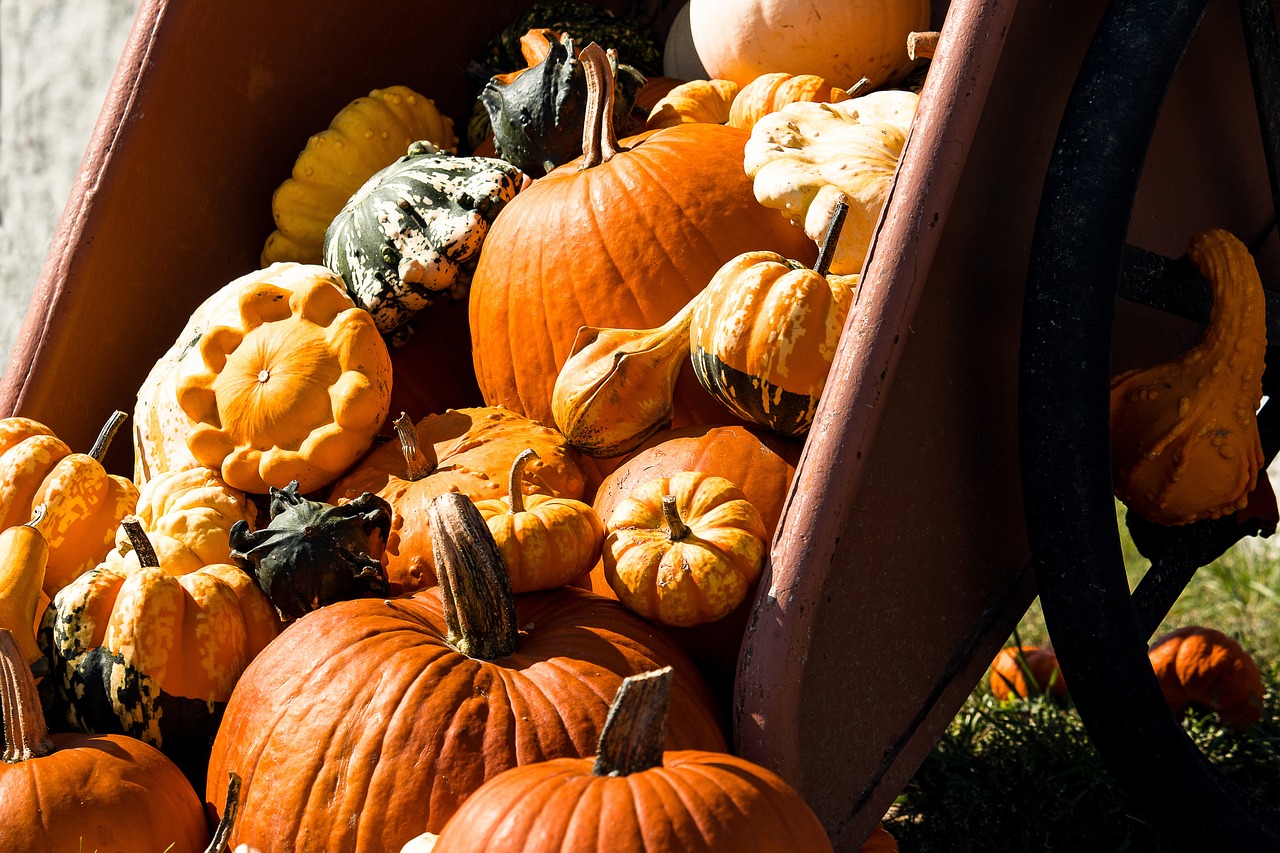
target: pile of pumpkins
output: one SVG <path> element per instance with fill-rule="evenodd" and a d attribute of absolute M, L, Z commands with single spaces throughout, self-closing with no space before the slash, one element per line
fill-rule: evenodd
<path fill-rule="evenodd" d="M 208 296 L 140 387 L 132 418 L 134 477 L 108 474 L 101 461 L 128 415 L 114 412 L 90 452 L 73 452 L 46 426 L 20 416 L 0 421 L 0 645 L 6 761 L 0 780 L 7 816 L 0 824 L 0 849 L 254 850 L 529 850 L 526 839 L 547 838 L 545 850 L 831 849 L 821 825 L 797 793 L 771 772 L 730 755 L 725 734 L 733 671 L 756 585 L 915 110 L 914 91 L 883 88 L 913 68 L 906 35 L 930 24 L 925 0 L 867 3 L 842 26 L 868 44 L 855 65 L 814 74 L 770 53 L 783 43 L 722 31 L 725 14 L 759 28 L 741 5 L 706 0 L 681 19 L 696 45 L 668 50 L 706 64 L 708 80 L 663 77 L 661 55 L 644 28 L 586 4 L 537 5 L 493 42 L 465 147 L 428 97 L 399 85 L 356 99 L 309 141 L 271 202 L 277 225 L 255 269 Z M 896 849 L 881 828 L 865 849 Z M 206 808 L 223 821 L 210 842 Z"/>

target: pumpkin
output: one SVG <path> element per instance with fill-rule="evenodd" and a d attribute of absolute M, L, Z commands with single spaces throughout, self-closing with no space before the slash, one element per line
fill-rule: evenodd
<path fill-rule="evenodd" d="M 600 556 L 604 535 L 601 520 L 591 506 L 575 499 L 536 494 L 524 495 L 522 481 L 525 468 L 530 461 L 537 458 L 536 450 L 525 449 L 512 464 L 507 497 L 477 501 L 476 505 L 495 540 L 507 568 L 513 593 L 521 593 L 554 588 L 572 582 L 588 572 Z"/>
<path fill-rule="evenodd" d="M 901 157 L 919 98 L 914 92 L 882 91 L 830 104 L 801 101 L 787 105 L 756 122 L 744 150 L 744 167 L 753 180 L 754 193 L 761 204 L 779 211 L 819 244 L 829 230 L 839 201 L 843 198 L 851 206 L 830 266 L 834 273 L 843 275 L 860 273 Z"/>
<path fill-rule="evenodd" d="M 1175 714 L 1182 714 L 1188 706 L 1194 705 L 1214 711 L 1223 723 L 1242 730 L 1262 720 L 1263 689 L 1260 672 L 1253 659 L 1236 640 L 1213 628 L 1191 625 L 1177 629 L 1156 639 L 1150 646 L 1149 657 L 1166 700 Z"/>
<path fill-rule="evenodd" d="M 275 612 L 252 578 L 233 565 L 222 563 L 191 568 L 189 563 L 163 564 L 135 516 L 122 523 L 133 545 L 127 554 L 112 553 L 107 560 L 60 591 L 44 614 L 40 632 L 41 647 L 51 662 L 54 712 L 65 724 L 84 731 L 125 733 L 154 745 L 174 760 L 193 779 L 201 779 L 212 738 L 234 685 L 249 661 L 275 637 L 280 627 Z"/>
<path fill-rule="evenodd" d="M 270 495 L 270 522 L 265 528 L 251 532 L 247 523 L 239 520 L 230 530 L 231 558 L 244 570 L 254 575 L 274 606 L 289 619 L 296 619 L 322 606 L 357 597 L 382 597 L 390 594 L 386 574 L 379 558 L 391 527 L 391 507 L 385 500 L 367 492 L 338 507 L 300 496 L 296 480 L 283 490 L 272 488 Z"/>
<path fill-rule="evenodd" d="M 881 823 L 873 831 L 860 847 L 858 853 L 899 853 L 899 846 L 894 838 Z"/>
<path fill-rule="evenodd" d="M 1255 413 L 1261 400 L 1267 342 L 1265 297 L 1257 269 L 1245 245 L 1223 230 L 1211 230 L 1195 236 L 1186 255 L 1210 282 L 1213 298 L 1209 323 L 1197 344 L 1169 362 L 1116 375 L 1111 382 L 1111 455 L 1115 495 L 1139 516 L 1155 524 L 1180 525 L 1229 514 L 1245 507 L 1265 464 Z"/>
<path fill-rule="evenodd" d="M 683 125 L 623 140 L 618 151 L 605 102 L 612 83 L 603 51 L 587 49 L 580 56 L 596 83 L 592 84 L 584 158 L 554 170 L 514 198 L 490 230 L 472 284 L 470 315 L 475 373 L 484 398 L 544 423 L 552 423 L 551 400 L 556 377 L 569 356 L 580 327 L 652 329 L 670 320 L 706 283 L 723 262 L 748 249 L 774 249 L 805 260 L 815 254 L 801 232 L 755 202 L 741 167 L 745 131 L 707 124 Z M 689 371 L 678 383 L 673 425 L 724 420 L 723 409 L 704 393 Z"/>
<path fill-rule="evenodd" d="M 849 99 L 850 95 L 845 89 L 832 86 L 822 77 L 815 75 L 793 75 L 781 72 L 774 72 L 761 75 L 741 89 L 734 98 L 730 108 L 728 123 L 732 126 L 750 130 L 763 116 L 777 111 L 789 104 L 797 102 L 838 103 Z"/>
<path fill-rule="evenodd" d="M 334 117 L 329 128 L 311 137 L 295 162 L 292 174 L 272 195 L 272 211 L 277 229 L 267 238 L 260 258 L 263 268 L 277 262 L 321 263 L 323 238 L 330 223 L 347 201 L 373 174 L 400 158 L 411 143 L 423 139 L 442 149 L 455 150 L 458 143 L 451 119 L 440 112 L 433 101 L 404 86 L 391 86 L 352 101 Z"/>
<path fill-rule="evenodd" d="M 35 506 L 31 520 L 24 524 L 4 529 L 0 534 L 0 627 L 11 635 L 25 663 L 42 676 L 47 670 L 47 663 L 36 642 L 35 626 L 41 614 L 39 607 L 49 551 L 47 541 L 37 527 L 46 509 L 44 503 Z"/>
<path fill-rule="evenodd" d="M 399 441 L 386 444 L 369 454 L 355 469 L 335 484 L 329 498 L 334 504 L 352 500 L 364 492 L 375 493 L 390 503 L 394 515 L 385 550 L 385 563 L 392 596 L 435 584 L 430 527 L 424 510 L 430 499 L 453 490 L 477 500 L 505 498 L 511 470 L 517 455 L 532 447 L 538 455 L 524 470 L 533 490 L 553 497 L 582 498 L 585 480 L 561 434 L 500 407 L 452 410 L 424 418 L 415 426 L 403 413 L 395 424 Z"/>
<path fill-rule="evenodd" d="M 668 668 L 625 678 L 613 702 L 594 758 L 563 758 L 519 766 L 496 776 L 475 792 L 440 833 L 434 853 L 604 853 L 746 850 L 777 853 L 832 851 L 823 826 L 798 793 L 772 771 L 724 753 L 676 749 L 666 741 L 683 721 L 669 713 L 672 671 Z"/>
<path fill-rule="evenodd" d="M 836 0 L 690 0 L 690 30 L 697 53 L 710 77 L 729 79 L 743 87 L 761 74 L 783 70 L 797 74 L 811 74 L 850 84 L 866 76 L 874 89 L 902 77 L 913 65 L 904 48 L 909 32 L 927 29 L 930 21 L 930 0 L 867 0 L 855 3 Z"/>
<path fill-rule="evenodd" d="M 998 654 L 990 667 L 989 686 L 993 697 L 999 701 L 1043 695 L 1047 695 L 1059 701 L 1067 699 L 1067 689 L 1062 677 L 1056 656 L 1052 649 L 1025 645 L 1005 647 Z"/>
<path fill-rule="evenodd" d="M 689 347 L 694 370 L 703 387 L 736 415 L 792 437 L 807 434 L 836 352 L 860 277 L 827 274 L 827 267 L 844 218 L 842 208 L 837 214 L 814 270 L 771 252 L 747 252 L 728 262 L 718 271 L 694 306 L 689 327 Z"/>
<path fill-rule="evenodd" d="M 738 84 L 725 80 L 691 80 L 673 88 L 652 107 L 645 125 L 645 130 L 654 130 L 686 123 L 728 124 L 733 102 L 739 90 Z"/>
<path fill-rule="evenodd" d="M 81 850 L 115 853 L 170 850 L 174 853 L 199 853 L 209 839 L 203 805 L 179 769 L 155 748 L 133 738 L 116 735 L 49 734 L 33 677 L 10 631 L 0 629 L 0 689 L 3 693 L 4 756 L 0 766 L 0 849 L 28 853 L 59 853 Z"/>
<path fill-rule="evenodd" d="M 235 838 L 269 853 L 288 850 L 395 850 L 422 832 L 437 832 L 482 782 L 513 766 L 558 757 L 592 755 L 608 710 L 608 699 L 626 676 L 671 664 L 680 677 L 671 713 L 680 721 L 670 739 L 684 748 L 722 749 L 725 745 L 704 685 L 686 658 L 660 634 L 613 602 L 570 587 L 512 598 L 499 552 L 483 520 L 467 498 L 449 492 L 428 505 L 441 587 L 387 600 L 359 599 L 325 607 L 290 625 L 249 668 L 237 686 L 214 746 L 206 800 L 218 803 L 226 771 L 242 775 L 246 794 Z"/>
<path fill-rule="evenodd" d="M 186 440 L 192 456 L 202 465 L 218 470 L 228 485 L 259 495 L 297 479 L 303 492 L 312 492 L 329 484 L 365 453 L 387 414 L 391 380 L 390 355 L 369 314 L 355 306 L 344 291 L 342 281 L 324 267 L 298 266 L 250 282 L 240 291 L 235 315 L 224 324 L 205 329 L 196 345 L 201 362 L 176 380 L 175 394 L 179 405 L 193 426 Z M 295 287 L 272 280 L 282 275 L 304 278 Z"/>
<path fill-rule="evenodd" d="M 380 333 L 394 332 L 425 307 L 442 298 L 464 299 L 481 245 L 492 221 L 521 188 L 524 177 L 517 168 L 501 161 L 482 157 L 457 157 L 422 140 L 409 146 L 407 153 L 371 177 L 351 197 L 333 219 L 324 236 L 324 264 L 339 274 L 356 304 L 370 312 Z"/>
<path fill-rule="evenodd" d="M 38 525 L 49 549 L 41 588 L 49 598 L 76 577 L 93 568 L 110 549 L 119 520 L 134 510 L 139 491 L 127 477 L 107 474 L 102 461 L 115 434 L 127 415 L 118 411 L 109 418 L 88 453 L 74 453 L 44 425 L 26 418 L 0 419 L 0 529 L 27 523 L 36 505 L 46 505 Z"/>
<path fill-rule="evenodd" d="M 641 615 L 667 625 L 686 627 L 719 620 L 739 605 L 759 577 L 765 557 L 767 533 L 759 512 L 730 481 L 696 472 L 682 472 L 645 483 L 620 502 L 607 521 L 603 561 L 605 577 L 622 603 Z"/>

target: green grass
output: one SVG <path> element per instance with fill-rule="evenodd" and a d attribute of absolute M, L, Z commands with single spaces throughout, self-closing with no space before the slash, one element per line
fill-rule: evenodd
<path fill-rule="evenodd" d="M 1151 829 L 1128 812 L 1124 798 L 1090 742 L 1076 711 L 1042 699 L 1001 704 L 992 699 L 985 681 L 971 695 L 938 744 L 919 769 L 885 821 L 905 853 L 980 853 L 984 851 L 1157 851 L 1167 850 Z M 1240 543 L 1215 562 L 1199 570 L 1156 634 L 1189 624 L 1209 625 L 1237 638 L 1261 665 L 1266 686 L 1264 722 L 1243 734 L 1220 726 L 1211 714 L 1189 714 L 1183 726 L 1208 759 L 1246 790 L 1280 807 L 1280 546 L 1255 539 Z M 1050 642 L 1037 601 L 1017 627 L 1022 643 L 1041 645 Z M 1122 505 L 1117 508 L 1131 590 L 1149 567 L 1125 534 Z"/>

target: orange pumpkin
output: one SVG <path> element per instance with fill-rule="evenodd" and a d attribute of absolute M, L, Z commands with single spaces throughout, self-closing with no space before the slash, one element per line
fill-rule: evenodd
<path fill-rule="evenodd" d="M 700 291 L 724 262 L 748 249 L 771 249 L 804 259 L 815 257 L 813 247 L 798 229 L 757 203 L 742 165 L 747 132 L 732 128 L 698 123 L 656 131 L 616 142 L 606 101 L 612 85 L 604 52 L 586 49 L 581 58 L 589 72 L 591 103 L 583 158 L 552 171 L 515 197 L 490 229 L 473 281 L 469 307 L 475 372 L 485 400 L 550 424 L 552 388 L 582 326 L 649 329 L 662 325 Z M 678 382 L 673 426 L 725 420 L 722 410 L 696 383 L 689 368 Z"/>
<path fill-rule="evenodd" d="M 433 549 L 425 508 L 430 499 L 447 492 L 458 492 L 476 500 L 496 499 L 508 496 L 509 474 L 517 455 L 532 447 L 538 456 L 524 469 L 535 491 L 554 497 L 581 498 L 584 490 L 584 477 L 561 434 L 501 407 L 452 410 L 425 418 L 415 425 L 403 415 L 395 423 L 400 442 L 388 443 L 372 452 L 351 472 L 335 484 L 330 495 L 331 504 L 351 500 L 366 492 L 377 494 L 391 505 L 393 512 L 392 528 L 386 544 L 385 561 L 392 596 L 435 584 Z"/>
<path fill-rule="evenodd" d="M 1053 649 L 1026 645 L 1007 647 L 1001 650 L 991 665 L 989 683 L 992 694 L 998 701 L 1006 701 L 1015 697 L 1025 698 L 1045 694 L 1061 701 L 1067 697 L 1067 691 Z"/>
<path fill-rule="evenodd" d="M 1194 625 L 1180 628 L 1157 639 L 1151 644 L 1149 656 L 1166 699 L 1175 714 L 1181 714 L 1190 704 L 1213 710 L 1225 724 L 1241 729 L 1260 722 L 1262 714 L 1263 690 L 1259 669 L 1253 659 L 1236 640 L 1215 629 Z"/>

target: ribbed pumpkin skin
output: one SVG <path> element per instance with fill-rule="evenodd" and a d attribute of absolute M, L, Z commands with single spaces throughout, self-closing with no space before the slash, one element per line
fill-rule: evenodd
<path fill-rule="evenodd" d="M 1259 670 L 1254 660 L 1234 639 L 1215 629 L 1198 626 L 1184 626 L 1153 641 L 1149 655 L 1162 691 L 1175 714 L 1181 714 L 1189 704 L 1194 704 L 1216 711 L 1223 723 L 1242 729 L 1262 719 L 1263 689 Z"/>
<path fill-rule="evenodd" d="M 731 755 L 700 751 L 665 751 L 662 766 L 624 776 L 592 776 L 593 759 L 562 759 L 512 770 L 493 780 L 471 798 L 440 835 L 433 853 L 719 853 L 723 851 L 752 851 L 756 853 L 818 853 L 833 850 L 820 823 L 799 795 L 772 772 Z"/>
<path fill-rule="evenodd" d="M 511 767 L 554 758 L 593 756 L 610 702 L 624 677 L 669 664 L 676 668 L 669 743 L 677 748 L 726 749 L 706 688 L 688 660 L 656 630 L 611 602 L 580 590 L 564 589 L 525 596 L 516 605 L 522 631 L 516 654 L 490 663 L 466 657 L 444 643 L 445 626 L 437 588 L 396 599 L 345 601 L 311 613 L 289 627 L 247 670 L 230 701 L 210 762 L 208 802 L 223 802 L 228 770 L 243 776 L 243 802 L 233 839 L 269 853 L 300 850 L 393 851 L 424 831 L 438 832 L 464 799 L 486 780 Z"/>
<path fill-rule="evenodd" d="M 487 404 L 501 404 L 550 425 L 552 389 L 581 326 L 643 329 L 660 327 L 704 287 L 723 263 L 745 251 L 762 248 L 810 263 L 817 256 L 815 246 L 776 212 L 759 206 L 742 165 L 747 132 L 718 125 L 692 124 L 658 130 L 621 141 L 631 149 L 596 167 L 579 172 L 577 160 L 550 172 L 512 200 L 490 230 L 471 286 L 470 321 L 477 381 Z M 725 421 L 724 409 L 700 388 L 688 367 L 677 384 L 673 426 Z"/>
<path fill-rule="evenodd" d="M 1067 697 L 1067 688 L 1057 661 L 1056 655 L 1051 648 L 1028 646 L 1021 647 L 1022 656 L 1034 680 L 1033 685 L 1018 655 L 1019 649 L 1015 646 L 1003 648 L 993 661 L 990 671 L 989 683 L 992 694 L 998 701 L 1004 701 L 1017 697 L 1025 698 L 1046 693 L 1061 701 Z"/>

